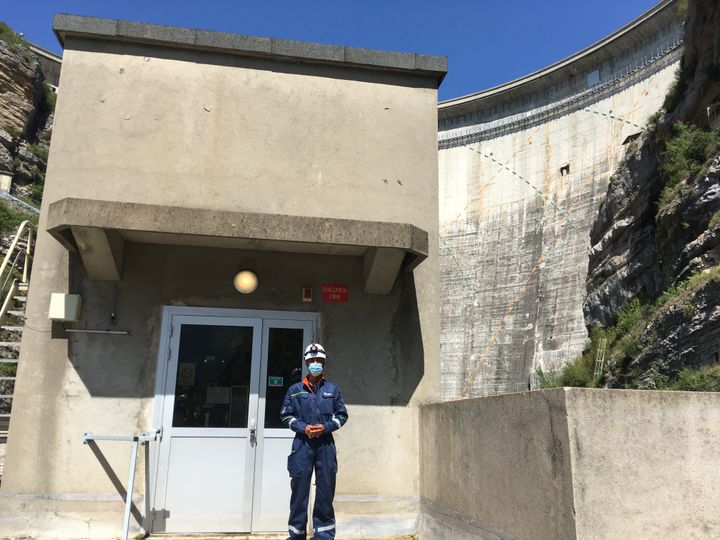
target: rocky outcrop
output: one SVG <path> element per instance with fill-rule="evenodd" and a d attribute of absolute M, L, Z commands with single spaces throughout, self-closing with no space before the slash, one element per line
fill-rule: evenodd
<path fill-rule="evenodd" d="M 45 83 L 38 59 L 25 42 L 19 39 L 12 43 L 0 39 L 0 173 L 12 176 L 14 189 L 37 203 L 41 195 L 44 179 L 53 117 L 54 95 Z"/>
<path fill-rule="evenodd" d="M 695 369 L 720 363 L 720 143 L 717 137 L 701 131 L 708 128 L 707 106 L 720 98 L 720 6 L 716 0 L 690 0 L 686 23 L 686 47 L 677 86 L 666 100 L 667 111 L 659 118 L 657 126 L 646 133 L 635 151 L 629 152 L 624 164 L 611 179 L 606 196 L 591 232 L 591 248 L 584 313 L 587 327 L 612 328 L 596 334 L 609 343 L 592 343 L 590 350 L 609 351 L 610 362 L 602 382 L 610 387 L 667 388 L 683 369 Z M 688 137 L 687 153 L 678 153 L 680 137 Z M 679 162 L 687 172 L 685 178 L 672 176 Z M 688 165 L 690 158 L 699 160 L 695 166 Z M 690 124 L 675 124 L 683 120 Z"/>
<path fill-rule="evenodd" d="M 654 203 L 658 197 L 661 186 L 656 177 L 657 162 L 655 145 L 649 139 L 643 139 L 638 150 L 629 154 L 625 162 L 611 179 L 606 198 L 602 204 L 591 232 L 591 250 L 589 258 L 588 285 L 588 295 L 584 303 L 585 320 L 588 326 L 607 326 L 613 322 L 617 312 L 629 300 L 641 294 L 653 294 L 657 288 L 652 270 L 655 258 L 654 246 L 655 228 L 654 218 L 655 210 Z"/>
<path fill-rule="evenodd" d="M 638 352 L 619 364 L 610 366 L 605 382 L 608 387 L 651 389 L 663 389 L 684 369 L 695 369 L 720 363 L 720 282 L 714 279 L 710 279 L 700 287 L 691 290 L 676 301 L 670 303 L 652 318 L 637 339 Z"/>
<path fill-rule="evenodd" d="M 683 57 L 675 95 L 671 97 L 669 105 L 671 112 L 670 121 L 683 120 L 698 125 L 707 125 L 707 107 L 720 101 L 720 3 L 715 0 L 690 0 L 687 13 Z"/>
<path fill-rule="evenodd" d="M 0 127 L 13 133 L 18 137 L 38 127 L 35 123 L 39 104 L 44 93 L 43 78 L 38 59 L 24 45 L 10 45 L 4 41 L 0 40 Z"/>

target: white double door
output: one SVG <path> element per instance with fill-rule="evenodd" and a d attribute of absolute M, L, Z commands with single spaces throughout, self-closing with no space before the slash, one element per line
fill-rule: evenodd
<path fill-rule="evenodd" d="M 155 454 L 154 481 L 150 490 L 152 532 L 269 532 L 286 530 L 289 508 L 290 490 L 286 462 L 294 434 L 281 424 L 279 412 L 287 387 L 303 376 L 302 348 L 314 338 L 315 315 L 304 313 L 166 307 L 159 365 L 155 425 L 162 428 L 162 435 Z"/>

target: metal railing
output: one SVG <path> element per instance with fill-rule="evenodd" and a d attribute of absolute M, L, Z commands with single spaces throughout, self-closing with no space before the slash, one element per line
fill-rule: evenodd
<path fill-rule="evenodd" d="M 13 240 L 0 266 L 0 281 L 4 278 L 2 290 L 4 290 L 8 280 L 16 266 L 21 251 L 15 252 L 22 239 L 24 233 L 28 234 L 24 248 L 24 252 L 22 272 L 22 284 L 27 284 L 29 277 L 34 225 L 29 221 L 25 220 L 20 224 Z M 4 323 L 8 311 L 18 287 L 17 279 L 13 280 L 10 288 L 5 296 L 0 313 L 0 324 Z M 11 264 L 9 263 L 14 253 L 16 257 Z M 4 275 L 8 271 L 7 277 Z"/>
<path fill-rule="evenodd" d="M 16 234 L 8 249 L 0 266 L 0 280 L 2 284 L 0 291 L 4 291 L 4 297 L 0 310 L 0 326 L 5 324 L 18 292 L 27 287 L 30 273 L 31 257 L 33 245 L 33 231 L 35 227 L 30 221 L 23 221 L 18 227 Z M 7 438 L 16 378 L 16 366 L 14 371 L 3 369 L 0 379 L 0 421 L 0 442 L 4 442 Z M 17 358 L 0 358 L 0 364 L 18 364 Z M 2 342 L 3 347 L 17 350 L 18 345 Z M 22 267 L 22 277 L 20 278 L 15 271 L 21 261 Z"/>
<path fill-rule="evenodd" d="M 125 495 L 125 506 L 123 520 L 123 525 L 121 535 L 121 540 L 127 540 L 129 531 L 130 517 L 132 506 L 132 499 L 137 461 L 138 446 L 141 444 L 147 444 L 160 438 L 161 434 L 161 429 L 150 430 L 139 435 L 126 436 L 106 435 L 96 435 L 91 432 L 85 432 L 83 435 L 83 444 L 91 444 L 100 441 L 131 442 L 131 447 L 130 462 L 128 483 Z"/>

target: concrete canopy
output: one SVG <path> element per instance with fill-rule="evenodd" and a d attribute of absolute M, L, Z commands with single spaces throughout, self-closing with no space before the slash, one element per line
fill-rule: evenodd
<path fill-rule="evenodd" d="M 50 204 L 48 211 L 47 231 L 68 250 L 79 252 L 89 278 L 97 280 L 116 281 L 121 279 L 124 242 L 213 247 L 236 249 L 359 256 L 363 258 L 364 289 L 367 294 L 389 295 L 401 268 L 412 269 L 428 256 L 428 232 L 408 224 L 239 212 L 71 198 L 66 198 Z"/>

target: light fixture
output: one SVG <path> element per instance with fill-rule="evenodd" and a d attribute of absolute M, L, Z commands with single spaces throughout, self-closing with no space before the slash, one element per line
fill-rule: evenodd
<path fill-rule="evenodd" d="M 233 281 L 235 289 L 239 292 L 245 294 L 249 294 L 255 291 L 258 285 L 258 278 L 256 274 L 248 270 L 243 270 L 236 274 Z"/>

